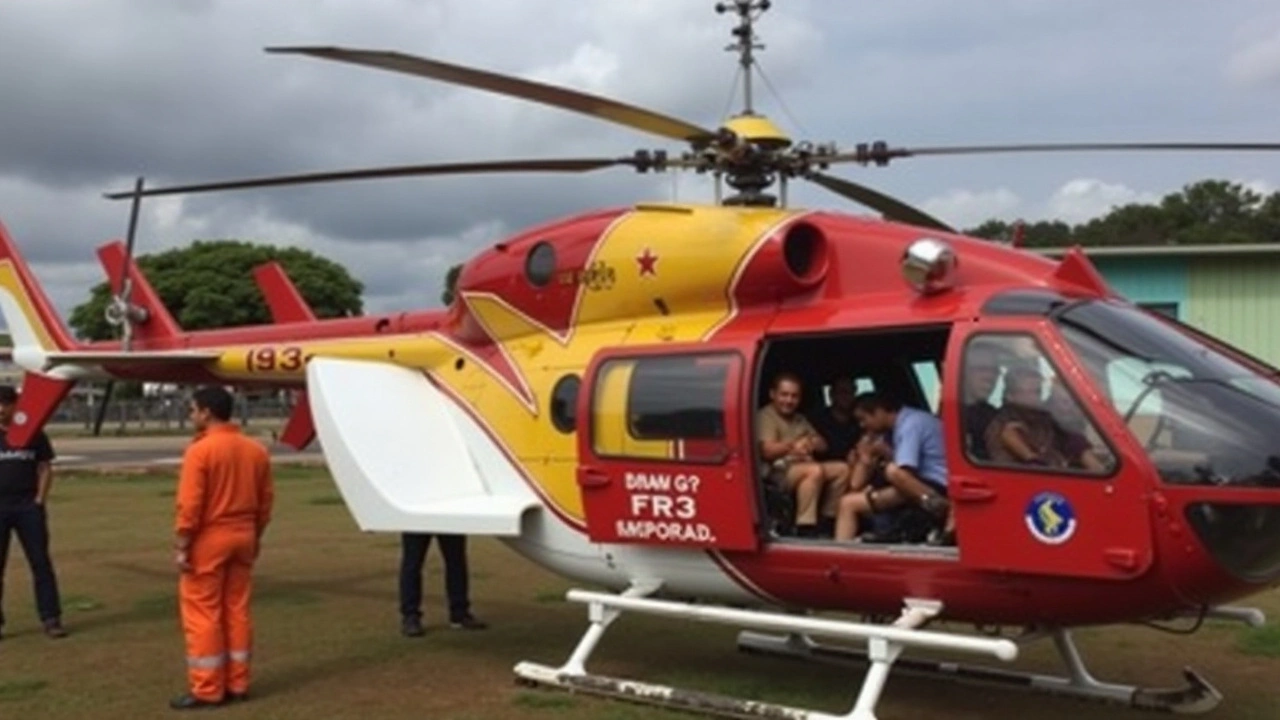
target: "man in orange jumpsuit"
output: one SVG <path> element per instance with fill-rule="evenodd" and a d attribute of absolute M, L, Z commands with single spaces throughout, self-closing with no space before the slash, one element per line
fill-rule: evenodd
<path fill-rule="evenodd" d="M 173 709 L 193 709 L 219 705 L 227 701 L 247 699 L 252 631 L 250 604 L 252 567 L 258 555 L 262 533 L 270 519 L 273 500 L 273 485 L 269 456 L 263 445 L 245 435 L 230 420 L 233 408 L 232 395 L 220 387 L 204 387 L 193 393 L 190 416 L 198 435 L 184 454 L 177 493 L 175 560 L 180 571 L 179 600 L 186 647 L 189 692 L 171 701 Z"/>

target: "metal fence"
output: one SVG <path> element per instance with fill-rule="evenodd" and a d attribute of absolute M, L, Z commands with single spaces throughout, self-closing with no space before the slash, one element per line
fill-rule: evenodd
<path fill-rule="evenodd" d="M 189 407 L 185 395 L 124 398 L 111 397 L 101 428 L 101 434 L 135 434 L 141 432 L 179 432 L 189 428 Z M 235 420 L 247 427 L 262 425 L 274 427 L 282 423 L 292 410 L 293 402 L 289 393 L 249 396 L 237 394 Z M 101 392 L 76 393 L 63 401 L 50 420 L 50 425 L 73 431 L 92 431 L 102 400 Z"/>

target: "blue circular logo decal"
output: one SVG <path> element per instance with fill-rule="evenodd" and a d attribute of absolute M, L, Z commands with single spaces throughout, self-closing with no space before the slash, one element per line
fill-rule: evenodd
<path fill-rule="evenodd" d="M 1040 542 L 1053 545 L 1062 544 L 1071 538 L 1077 528 L 1077 521 L 1072 507 L 1064 496 L 1051 492 L 1044 492 L 1033 497 L 1026 508 L 1025 515 L 1027 526 L 1034 537 Z"/>

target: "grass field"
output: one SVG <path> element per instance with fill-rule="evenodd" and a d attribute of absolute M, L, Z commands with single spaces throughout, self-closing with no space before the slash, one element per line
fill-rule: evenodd
<path fill-rule="evenodd" d="M 474 611 L 493 626 L 484 632 L 451 631 L 445 627 L 437 551 L 429 556 L 426 638 L 410 640 L 397 635 L 396 586 L 398 539 L 358 533 L 324 471 L 284 468 L 278 478 L 279 508 L 257 572 L 254 700 L 215 712 L 225 717 L 477 720 L 481 718 L 617 720 L 689 716 L 602 699 L 522 688 L 514 684 L 511 667 L 521 659 L 557 664 L 565 660 L 585 625 L 584 608 L 562 601 L 568 582 L 544 572 L 490 539 L 474 539 L 471 548 Z M 12 549 L 5 595 L 9 621 L 0 649 L 0 717 L 57 720 L 171 716 L 165 701 L 183 689 L 183 656 L 168 549 L 173 485 L 172 476 L 62 475 L 58 480 L 50 513 L 69 638 L 52 642 L 38 632 L 27 573 L 19 550 Z M 595 671 L 812 707 L 829 712 L 848 711 L 862 673 L 743 655 L 733 651 L 734 630 L 628 615 L 612 627 L 592 662 Z M 1280 696 L 1274 683 L 1280 668 L 1280 625 L 1254 631 L 1210 622 L 1201 633 L 1188 637 L 1128 628 L 1083 633 L 1081 644 L 1094 672 L 1103 679 L 1174 685 L 1184 664 L 1195 666 L 1228 697 L 1212 717 L 1240 720 L 1273 720 L 1280 715 Z M 1028 716 L 1046 720 L 1140 718 L 1143 712 L 910 678 L 892 677 L 878 713 L 883 720 L 998 718 Z M 1028 650 L 1020 665 L 1041 670 L 1057 669 L 1046 648 Z M 1280 611 L 1280 597 L 1270 593 L 1255 600 L 1273 616 Z"/>

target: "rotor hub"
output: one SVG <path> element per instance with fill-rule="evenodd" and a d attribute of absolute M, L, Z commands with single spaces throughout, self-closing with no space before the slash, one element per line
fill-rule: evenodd
<path fill-rule="evenodd" d="M 149 314 L 145 308 L 129 303 L 117 294 L 111 300 L 104 310 L 104 317 L 109 324 L 116 327 L 132 324 L 143 323 L 148 319 Z"/>

